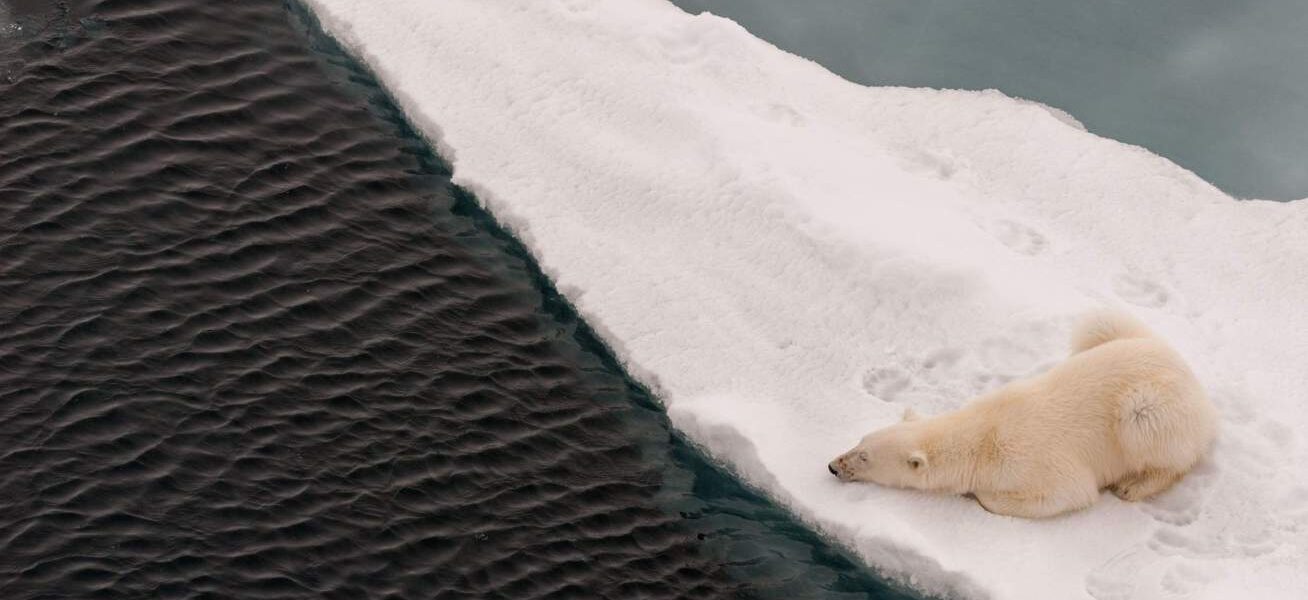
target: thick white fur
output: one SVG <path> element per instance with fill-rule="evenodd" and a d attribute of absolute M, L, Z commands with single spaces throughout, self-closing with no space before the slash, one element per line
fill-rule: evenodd
<path fill-rule="evenodd" d="M 1012 383 L 980 397 L 953 413 L 922 419 L 906 412 L 904 421 L 868 435 L 856 447 L 830 463 L 829 469 L 843 480 L 955 494 L 972 494 L 989 512 L 1029 518 L 1047 517 L 1091 506 L 1105 487 L 1124 500 L 1136 501 L 1164 491 L 1190 470 L 1208 449 L 1216 433 L 1216 413 L 1197 380 L 1179 355 L 1140 322 L 1122 312 L 1106 311 L 1088 315 L 1073 333 L 1072 356 L 1043 374 Z"/>

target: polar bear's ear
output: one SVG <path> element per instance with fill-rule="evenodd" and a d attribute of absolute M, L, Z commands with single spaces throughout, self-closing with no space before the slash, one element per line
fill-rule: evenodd
<path fill-rule="evenodd" d="M 927 465 L 926 455 L 920 451 L 915 451 L 910 454 L 907 460 L 907 463 L 912 470 L 917 471 L 921 469 Z"/>
<path fill-rule="evenodd" d="M 918 413 L 911 407 L 909 407 L 904 410 L 902 417 L 902 421 L 916 421 L 919 417 Z"/>

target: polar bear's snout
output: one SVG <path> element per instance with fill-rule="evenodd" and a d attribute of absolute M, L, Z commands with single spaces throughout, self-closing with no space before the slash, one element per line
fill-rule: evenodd
<path fill-rule="evenodd" d="M 844 461 L 845 456 L 842 456 L 833 461 L 828 464 L 828 469 L 830 473 L 842 481 L 848 481 L 852 479 L 853 475 L 852 471 Z"/>
<path fill-rule="evenodd" d="M 833 460 L 828 464 L 828 469 L 830 473 L 838 478 L 842 481 L 851 481 L 855 479 L 857 467 L 850 462 L 861 463 L 867 463 L 867 454 L 856 448 L 845 453 Z"/>
<path fill-rule="evenodd" d="M 828 463 L 828 469 L 831 474 L 843 481 L 848 480 L 850 476 L 850 473 L 845 462 L 846 455 L 842 455 Z"/>

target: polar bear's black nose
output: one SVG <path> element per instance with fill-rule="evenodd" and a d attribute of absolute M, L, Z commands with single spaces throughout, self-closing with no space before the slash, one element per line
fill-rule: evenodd
<path fill-rule="evenodd" d="M 832 475 L 838 475 L 838 473 L 836 469 L 833 464 L 829 464 L 828 467 L 829 470 Z"/>

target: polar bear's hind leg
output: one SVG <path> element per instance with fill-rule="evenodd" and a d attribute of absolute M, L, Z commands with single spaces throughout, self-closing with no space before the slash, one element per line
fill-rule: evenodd
<path fill-rule="evenodd" d="M 1166 380 L 1139 385 L 1122 396 L 1117 435 L 1126 464 L 1126 474 L 1108 486 L 1109 490 L 1123 500 L 1132 502 L 1146 499 L 1169 489 L 1196 464 L 1210 445 L 1215 433 L 1215 415 L 1201 391 L 1183 381 Z"/>
<path fill-rule="evenodd" d="M 1133 502 L 1142 500 L 1163 492 L 1175 484 L 1185 474 L 1179 471 L 1156 469 L 1149 469 L 1139 473 L 1128 475 L 1109 487 L 1110 491 L 1119 498 L 1125 501 Z"/>

